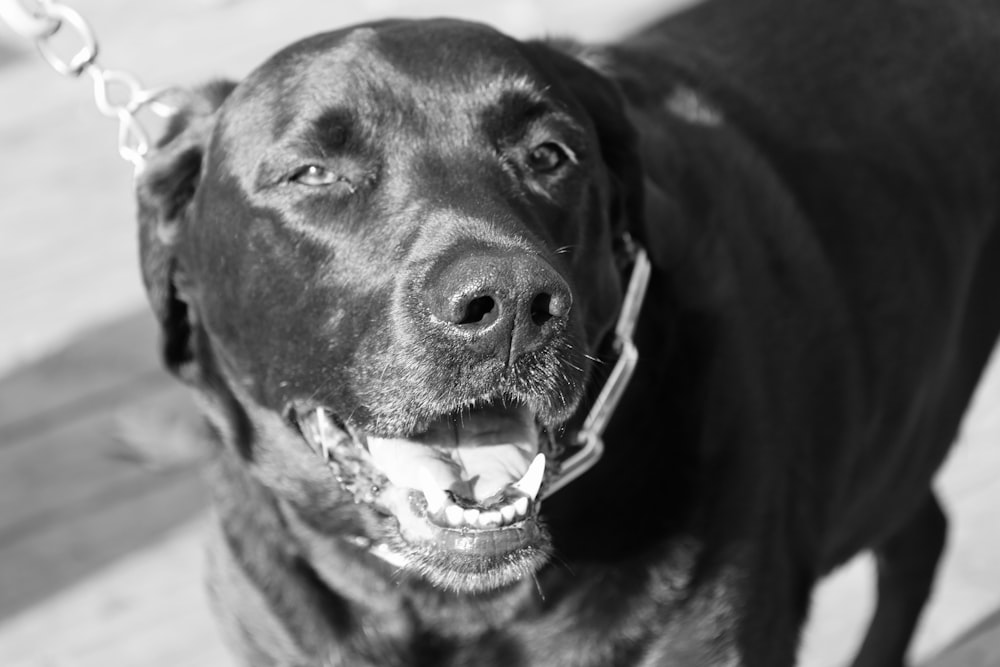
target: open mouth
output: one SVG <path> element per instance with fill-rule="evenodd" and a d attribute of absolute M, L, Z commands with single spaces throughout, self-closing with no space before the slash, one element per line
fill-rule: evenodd
<path fill-rule="evenodd" d="M 343 490 L 385 519 L 355 542 L 398 567 L 400 572 L 415 571 L 436 586 L 456 591 L 477 593 L 504 587 L 533 574 L 548 560 L 551 540 L 537 516 L 541 498 L 573 481 L 599 461 L 604 448 L 602 434 L 629 382 L 639 357 L 632 337 L 651 274 L 651 265 L 643 249 L 626 236 L 622 241 L 634 265 L 610 346 L 618 358 L 592 403 L 588 413 L 570 440 L 557 442 L 526 403 L 497 397 L 433 419 L 422 432 L 406 437 L 378 437 L 340 423 L 332 413 L 323 407 L 292 412 L 299 430 L 312 450 L 320 455 Z"/>
<path fill-rule="evenodd" d="M 541 492 L 547 480 L 555 444 L 527 406 L 494 401 L 436 418 L 423 433 L 408 437 L 379 438 L 342 425 L 323 407 L 298 416 L 298 426 L 308 444 L 327 464 L 342 487 L 359 503 L 367 504 L 383 515 L 394 519 L 377 538 L 381 553 L 403 569 L 414 569 L 435 584 L 450 589 L 470 592 L 487 590 L 510 584 L 536 570 L 547 558 L 548 539 L 538 519 Z"/>

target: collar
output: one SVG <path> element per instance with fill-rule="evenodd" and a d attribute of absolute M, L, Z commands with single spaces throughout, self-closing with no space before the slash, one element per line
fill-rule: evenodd
<path fill-rule="evenodd" d="M 634 372 L 638 359 L 638 352 L 632 338 L 646 293 L 651 273 L 651 266 L 645 250 L 627 235 L 624 240 L 625 249 L 632 261 L 632 272 L 614 333 L 612 345 L 619 358 L 580 428 L 574 435 L 574 451 L 561 461 L 558 474 L 550 480 L 544 493 L 546 498 L 578 478 L 594 466 L 602 457 L 604 450 L 602 435 L 616 408 Z"/>

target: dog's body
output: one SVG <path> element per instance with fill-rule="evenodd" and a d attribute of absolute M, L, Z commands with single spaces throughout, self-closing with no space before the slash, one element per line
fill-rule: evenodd
<path fill-rule="evenodd" d="M 217 85 L 176 126 L 140 184 L 144 269 L 153 304 L 164 326 L 167 364 L 201 394 L 223 443 L 212 470 L 221 524 L 213 553 L 211 585 L 230 636 L 250 665 L 790 665 L 816 579 L 860 550 L 873 548 L 880 560 L 878 611 L 856 666 L 900 665 L 943 544 L 945 520 L 930 488 L 1000 329 L 1000 201 L 1000 11 L 983 2 L 896 0 L 852 6 L 817 0 L 708 2 L 614 46 L 586 51 L 569 44 L 519 43 L 470 24 L 388 22 L 313 38 L 285 50 L 236 87 Z M 608 429 L 604 459 L 590 472 L 510 522 L 531 473 L 530 457 L 546 452 L 551 480 L 562 436 L 575 430 L 615 358 L 607 345 L 628 276 L 627 234 L 648 251 L 654 272 L 636 334 L 640 365 Z M 437 505 L 457 502 L 467 525 L 447 524 Z M 506 462 L 465 463 L 472 448 Z M 484 527 L 462 513 L 498 516 Z M 456 433 L 447 445 L 431 438 L 441 429 Z M 498 431 L 496 443 L 466 429 Z"/>

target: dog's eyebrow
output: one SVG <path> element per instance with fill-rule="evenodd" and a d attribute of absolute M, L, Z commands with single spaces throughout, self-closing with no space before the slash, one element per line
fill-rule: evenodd
<path fill-rule="evenodd" d="M 357 138 L 355 130 L 356 126 L 354 115 L 349 110 L 335 106 L 324 111 L 316 118 L 308 123 L 303 141 L 314 148 L 323 156 L 351 150 L 351 143 Z"/>
<path fill-rule="evenodd" d="M 553 118 L 571 126 L 577 125 L 572 116 L 536 91 L 512 91 L 502 95 L 497 102 L 483 111 L 483 123 L 493 135 L 500 136 L 509 136 L 520 133 L 526 125 L 542 118 Z"/>

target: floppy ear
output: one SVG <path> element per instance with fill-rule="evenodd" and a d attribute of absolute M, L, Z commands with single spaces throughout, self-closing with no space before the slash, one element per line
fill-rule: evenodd
<path fill-rule="evenodd" d="M 138 204 L 139 244 L 142 275 L 152 308 L 161 328 L 161 351 L 165 364 L 170 371 L 189 382 L 193 380 L 188 370 L 193 360 L 191 314 L 178 287 L 179 279 L 175 245 L 196 193 L 201 174 L 204 157 L 216 117 L 215 112 L 236 85 L 230 82 L 214 82 L 191 92 L 190 102 L 171 121 L 162 139 L 148 156 L 146 166 L 137 178 L 136 193 Z"/>
<path fill-rule="evenodd" d="M 527 42 L 527 47 L 535 65 L 553 81 L 555 86 L 564 88 L 579 102 L 594 123 L 604 161 L 607 165 L 614 190 L 613 206 L 617 236 L 626 231 L 637 237 L 641 234 L 644 205 L 644 172 L 638 146 L 637 133 L 625 110 L 624 97 L 617 84 L 609 77 L 599 71 L 598 57 L 590 55 L 583 46 L 569 41 Z"/>

